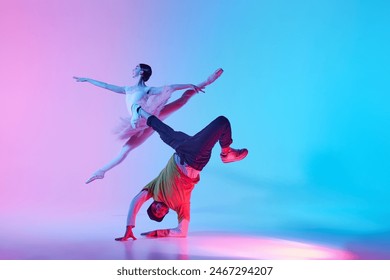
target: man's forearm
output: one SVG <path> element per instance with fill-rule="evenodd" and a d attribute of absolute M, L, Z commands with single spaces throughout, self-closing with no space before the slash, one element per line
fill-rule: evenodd
<path fill-rule="evenodd" d="M 171 237 L 186 237 L 187 235 L 187 233 L 185 233 L 179 230 L 175 229 L 160 229 L 148 232 L 147 232 L 140 235 L 144 235 L 147 237 L 152 238 Z"/>
<path fill-rule="evenodd" d="M 151 238 L 171 237 L 186 237 L 188 232 L 189 221 L 184 219 L 179 224 L 176 228 L 168 229 L 159 229 L 141 234 Z"/>
<path fill-rule="evenodd" d="M 134 197 L 130 205 L 127 220 L 127 226 L 135 226 L 136 215 L 141 207 L 151 196 L 146 190 L 143 190 Z"/>
<path fill-rule="evenodd" d="M 187 236 L 187 232 L 185 232 L 181 230 L 174 228 L 176 229 L 169 229 L 169 232 L 167 236 L 170 237 L 185 237 Z"/>
<path fill-rule="evenodd" d="M 183 219 L 178 225 L 177 227 L 169 230 L 169 235 L 167 236 L 176 237 L 186 237 L 188 232 L 189 225 L 189 221 L 185 219 Z"/>

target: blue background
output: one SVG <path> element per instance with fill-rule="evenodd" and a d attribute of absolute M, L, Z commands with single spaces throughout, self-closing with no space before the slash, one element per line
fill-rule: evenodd
<path fill-rule="evenodd" d="M 130 85 L 137 82 L 131 78 L 131 69 L 140 62 L 151 64 L 154 71 L 148 85 L 160 85 L 178 83 L 199 83 L 221 66 L 225 73 L 202 94 L 196 96 L 182 109 L 165 120 L 170 126 L 190 134 L 196 132 L 218 115 L 226 115 L 232 123 L 234 146 L 249 148 L 249 155 L 243 162 L 227 165 L 221 163 L 216 148 L 212 159 L 202 174 L 202 180 L 193 192 L 191 232 L 204 230 L 278 236 L 285 238 L 315 241 L 350 248 L 350 244 L 371 246 L 377 257 L 389 258 L 384 249 L 389 245 L 390 145 L 389 119 L 390 5 L 388 1 L 281 1 L 175 1 L 26 1 L 4 1 L 0 4 L 1 66 L 2 91 L 1 95 L 0 150 L 2 157 L 0 183 L 2 224 L 13 234 L 31 223 L 46 232 L 53 224 L 65 224 L 80 229 L 80 225 L 112 223 L 111 231 L 120 232 L 124 226 L 128 205 L 132 197 L 163 168 L 172 152 L 155 134 L 103 180 L 85 186 L 84 181 L 96 169 L 117 154 L 121 146 L 111 131 L 126 112 L 124 98 L 89 85 L 75 83 L 71 76 L 85 76 L 119 85 Z M 144 219 L 146 214 L 141 209 L 138 231 L 156 227 Z M 164 226 L 174 226 L 176 217 L 172 214 Z M 59 231 L 59 235 L 68 236 L 71 231 Z M 107 235 L 119 234 L 108 231 Z"/>

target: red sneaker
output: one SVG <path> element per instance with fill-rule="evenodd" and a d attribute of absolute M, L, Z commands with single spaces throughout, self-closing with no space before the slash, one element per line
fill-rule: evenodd
<path fill-rule="evenodd" d="M 236 149 L 230 148 L 230 150 L 228 153 L 224 154 L 221 153 L 220 155 L 221 159 L 224 163 L 228 163 L 242 160 L 243 159 L 248 155 L 248 150 L 246 149 Z"/>

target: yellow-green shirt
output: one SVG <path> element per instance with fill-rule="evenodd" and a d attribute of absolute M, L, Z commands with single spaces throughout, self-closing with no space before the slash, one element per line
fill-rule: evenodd
<path fill-rule="evenodd" d="M 183 219 L 190 220 L 190 204 L 191 194 L 195 184 L 199 182 L 200 178 L 199 174 L 196 178 L 190 178 L 183 173 L 177 165 L 173 155 L 165 167 L 156 178 L 146 185 L 143 189 L 148 191 L 155 201 L 163 202 L 171 209 L 177 212 L 179 224 Z"/>

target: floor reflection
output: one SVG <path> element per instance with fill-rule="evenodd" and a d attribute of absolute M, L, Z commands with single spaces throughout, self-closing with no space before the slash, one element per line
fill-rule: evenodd
<path fill-rule="evenodd" d="M 4 238 L 0 248 L 0 259 L 72 259 L 76 260 L 85 259 L 104 259 L 161 260 L 232 259 L 254 259 L 287 260 L 334 259 L 338 260 L 347 259 L 356 259 L 360 257 L 342 248 L 317 244 L 308 241 L 306 242 L 262 236 L 205 232 L 196 232 L 185 238 L 168 238 L 154 239 L 140 238 L 135 241 L 117 242 L 110 238 L 87 239 L 82 235 L 75 235 L 66 237 L 49 238 L 43 233 L 38 236 L 20 236 L 16 238 Z"/>

